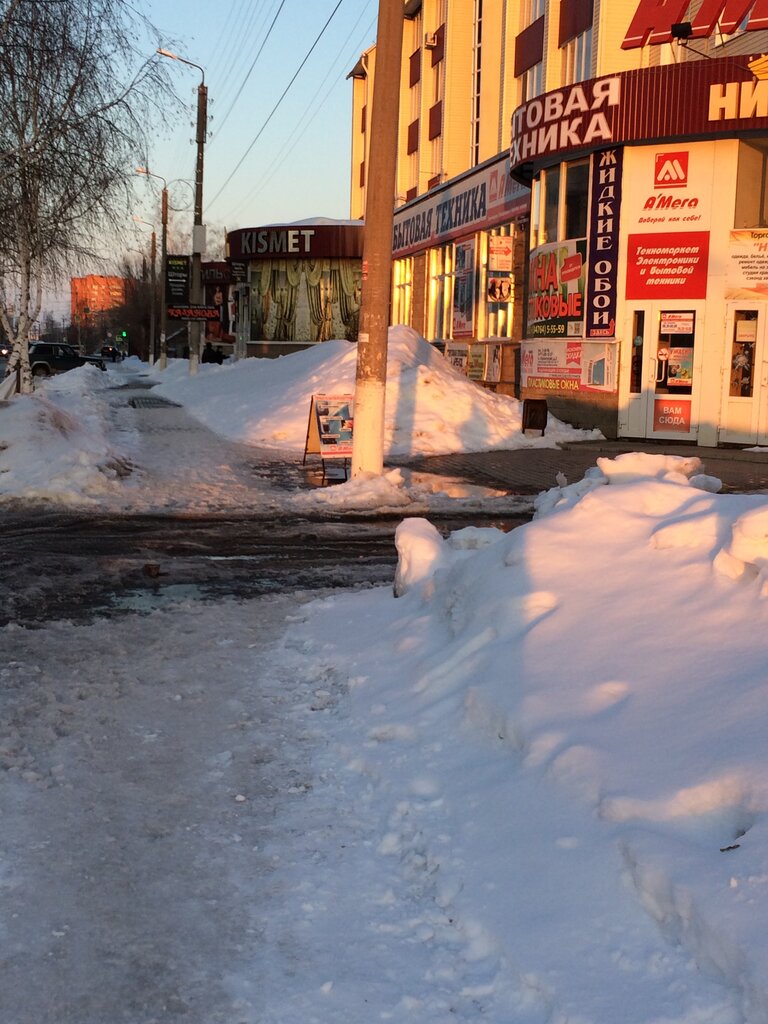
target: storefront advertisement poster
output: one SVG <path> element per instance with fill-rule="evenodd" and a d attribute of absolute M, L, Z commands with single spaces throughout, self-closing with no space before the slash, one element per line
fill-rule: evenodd
<path fill-rule="evenodd" d="M 455 244 L 455 270 L 453 296 L 452 325 L 452 337 L 457 338 L 471 338 L 474 334 L 475 272 L 475 241 L 472 239 Z"/>
<path fill-rule="evenodd" d="M 617 388 L 616 369 L 616 344 L 607 342 L 549 341 L 525 340 L 522 345 L 521 355 L 522 387 L 550 391 L 573 392 L 615 392 Z"/>
<path fill-rule="evenodd" d="M 319 453 L 323 459 L 351 457 L 352 450 L 354 415 L 354 395 L 318 395 L 313 397 L 314 410 L 319 438 Z"/>
<path fill-rule="evenodd" d="M 487 286 L 486 293 L 488 302 L 495 303 L 508 303 L 511 301 L 512 287 L 512 282 L 510 276 L 489 276 L 487 280 Z"/>
<path fill-rule="evenodd" d="M 480 344 L 468 345 L 468 352 L 467 375 L 470 380 L 481 381 L 485 378 L 486 345 Z"/>
<path fill-rule="evenodd" d="M 694 323 L 695 317 L 693 312 L 679 312 L 663 311 L 660 315 L 659 335 L 692 335 L 694 331 Z"/>
<path fill-rule="evenodd" d="M 687 299 L 706 299 L 709 252 L 709 232 L 658 232 L 651 234 L 629 234 L 627 249 L 627 265 L 626 298 L 633 300 L 674 299 L 683 296 Z"/>
<path fill-rule="evenodd" d="M 586 240 L 578 239 L 544 245 L 532 250 L 529 263 L 529 287 L 527 333 L 528 337 L 556 338 L 582 338 L 584 331 L 584 307 L 586 248 Z"/>
<path fill-rule="evenodd" d="M 502 348 L 501 344 L 485 344 L 485 381 L 492 383 L 498 383 L 501 379 L 501 368 Z"/>
<path fill-rule="evenodd" d="M 492 235 L 488 237 L 488 270 L 493 273 L 498 272 L 511 272 L 513 268 L 513 240 L 510 236 Z"/>
<path fill-rule="evenodd" d="M 671 347 L 669 351 L 669 355 L 667 375 L 667 382 L 669 387 L 691 387 L 693 376 L 693 347 Z"/>
<path fill-rule="evenodd" d="M 768 230 L 732 230 L 730 234 L 729 254 L 725 296 L 726 300 L 768 300 Z"/>
<path fill-rule="evenodd" d="M 451 341 L 446 343 L 445 352 L 445 357 L 450 365 L 462 373 L 466 373 L 468 360 L 469 347 L 467 343 L 463 342 L 453 342 Z"/>

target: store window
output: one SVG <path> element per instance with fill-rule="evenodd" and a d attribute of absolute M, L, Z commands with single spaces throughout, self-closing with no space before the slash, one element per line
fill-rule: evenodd
<path fill-rule="evenodd" d="M 735 311 L 732 344 L 729 396 L 751 398 L 754 390 L 754 357 L 757 338 L 758 313 L 753 310 Z"/>
<path fill-rule="evenodd" d="M 446 340 L 451 337 L 452 311 L 454 275 L 454 262 L 453 245 L 450 244 L 430 250 L 429 257 L 429 341 Z"/>
<path fill-rule="evenodd" d="M 586 238 L 589 189 L 589 159 L 581 159 L 544 170 L 534 185 L 532 195 L 532 247 L 567 239 Z"/>
<path fill-rule="evenodd" d="M 768 139 L 756 139 L 749 142 L 741 142 L 739 146 L 734 223 L 734 228 L 761 228 L 768 227 Z"/>
<path fill-rule="evenodd" d="M 412 325 L 412 291 L 413 269 L 413 258 L 395 260 L 393 275 L 393 324 Z"/>

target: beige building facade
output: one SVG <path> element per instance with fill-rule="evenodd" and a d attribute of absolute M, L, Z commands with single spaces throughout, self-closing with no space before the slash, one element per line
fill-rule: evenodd
<path fill-rule="evenodd" d="M 768 50 L 766 4 L 730 0 L 553 0 L 434 0 L 405 5 L 393 273 L 393 322 L 410 323 L 478 381 L 524 398 L 546 398 L 551 412 L 579 426 L 599 426 L 607 436 L 673 439 L 706 445 L 768 443 L 768 82 L 753 59 Z M 362 56 L 354 75 L 352 215 L 364 212 L 367 122 L 376 48 Z"/>

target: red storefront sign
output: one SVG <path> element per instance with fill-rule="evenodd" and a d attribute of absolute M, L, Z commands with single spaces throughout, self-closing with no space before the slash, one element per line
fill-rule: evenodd
<path fill-rule="evenodd" d="M 674 397 L 654 398 L 653 432 L 673 432 L 690 433 L 691 427 L 691 404 L 690 400 Z"/>
<path fill-rule="evenodd" d="M 362 255 L 362 223 L 311 224 L 276 225 L 254 228 L 237 229 L 227 234 L 228 257 L 235 261 L 286 259 L 346 258 L 359 259 Z"/>
<path fill-rule="evenodd" d="M 703 0 L 699 9 L 690 19 L 691 29 L 691 38 L 707 38 L 713 35 L 717 27 L 722 34 L 734 33 L 749 13 L 749 19 L 744 27 L 745 32 L 768 29 L 768 0 Z M 672 25 L 688 21 L 685 16 L 689 6 L 689 0 L 640 0 L 622 44 L 623 49 L 639 48 L 647 44 L 658 45 L 672 41 Z"/>
<path fill-rule="evenodd" d="M 519 180 L 528 181 L 537 163 L 623 144 L 658 139 L 713 138 L 747 131 L 768 130 L 768 81 L 756 81 L 747 65 L 748 57 L 731 57 L 640 69 L 578 83 L 541 95 L 517 108 L 513 115 L 509 171 Z M 682 161 L 662 164 L 656 172 L 665 179 L 656 181 L 656 187 L 682 187 L 687 171 Z"/>
<path fill-rule="evenodd" d="M 706 298 L 709 248 L 709 232 L 659 232 L 655 233 L 632 234 L 628 236 L 627 257 L 626 299 L 693 299 Z"/>

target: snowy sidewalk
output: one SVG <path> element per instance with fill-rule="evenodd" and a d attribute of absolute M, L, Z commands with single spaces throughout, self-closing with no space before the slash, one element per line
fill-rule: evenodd
<path fill-rule="evenodd" d="M 147 376 L 119 366 L 111 372 L 124 378 L 122 384 L 107 393 L 111 409 L 111 428 L 119 450 L 127 453 L 130 471 L 123 481 L 124 494 L 116 501 L 125 508 L 133 511 L 149 504 L 153 510 L 196 512 L 239 510 L 265 511 L 279 506 L 280 494 L 285 492 L 258 471 L 259 449 L 218 436 L 179 405 L 155 395 Z M 285 462 L 294 465 L 297 459 L 286 453 Z M 297 490 L 301 479 L 297 472 L 295 477 Z"/>

